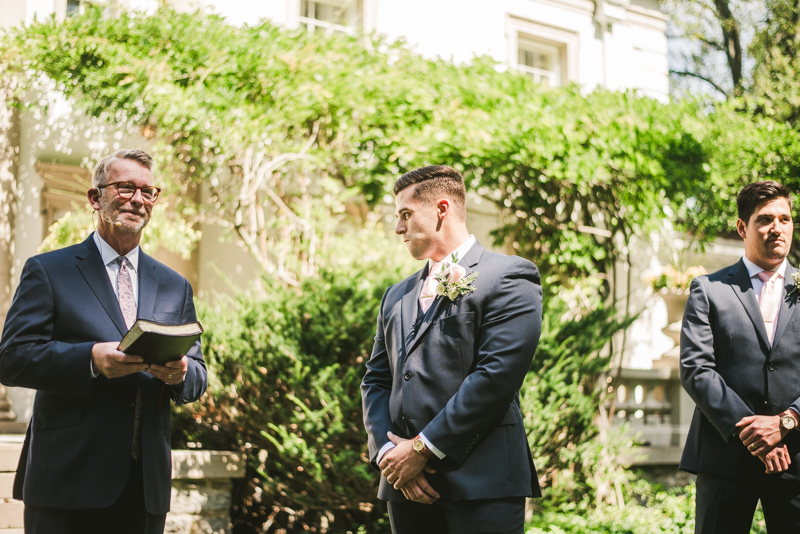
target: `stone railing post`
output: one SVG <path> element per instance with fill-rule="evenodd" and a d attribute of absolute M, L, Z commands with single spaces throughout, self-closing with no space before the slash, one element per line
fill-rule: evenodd
<path fill-rule="evenodd" d="M 187 450 L 172 450 L 173 465 L 171 510 L 167 517 L 167 522 L 165 532 L 171 534 L 193 534 L 197 533 L 218 534 L 230 534 L 231 530 L 230 512 L 233 484 L 232 479 L 243 478 L 245 474 L 245 464 L 243 455 L 239 453 L 219 451 Z"/>

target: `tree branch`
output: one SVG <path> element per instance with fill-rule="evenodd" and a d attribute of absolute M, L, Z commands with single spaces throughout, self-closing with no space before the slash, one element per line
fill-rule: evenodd
<path fill-rule="evenodd" d="M 688 71 L 678 71 L 670 70 L 670 74 L 675 74 L 680 76 L 684 76 L 693 77 L 705 82 L 709 84 L 714 87 L 714 89 L 723 94 L 726 98 L 729 96 L 727 92 L 714 82 L 706 77 L 696 73 Z"/>

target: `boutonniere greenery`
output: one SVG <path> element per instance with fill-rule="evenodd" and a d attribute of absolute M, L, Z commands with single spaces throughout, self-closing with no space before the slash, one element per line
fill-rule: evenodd
<path fill-rule="evenodd" d="M 452 301 L 454 301 L 462 295 L 475 291 L 475 287 L 473 283 L 476 279 L 479 273 L 475 271 L 466 276 L 466 270 L 461 266 L 457 264 L 458 260 L 458 256 L 454 253 L 451 258 L 451 262 L 449 266 L 442 265 L 442 271 L 434 276 L 438 283 L 436 290 L 437 295 L 446 297 Z"/>
<path fill-rule="evenodd" d="M 800 270 L 791 274 L 791 277 L 794 284 L 793 288 L 787 293 L 787 297 L 800 293 Z"/>

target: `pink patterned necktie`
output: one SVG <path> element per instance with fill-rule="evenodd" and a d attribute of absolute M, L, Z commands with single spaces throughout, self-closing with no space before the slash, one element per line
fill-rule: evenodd
<path fill-rule="evenodd" d="M 430 269 L 429 274 L 425 280 L 420 295 L 419 300 L 423 315 L 427 311 L 435 300 L 436 296 L 436 289 L 438 282 L 435 277 L 441 270 L 442 262 L 434 262 Z"/>
<path fill-rule="evenodd" d="M 116 260 L 120 266 L 117 278 L 119 297 L 119 304 L 127 327 L 130 329 L 136 320 L 137 314 L 137 307 L 134 295 L 130 272 L 128 268 L 129 260 L 124 256 L 120 256 Z M 141 456 L 141 433 L 142 409 L 141 388 L 137 388 L 137 395 L 135 403 L 134 424 L 133 440 L 131 454 L 134 460 L 138 461 Z"/>
<path fill-rule="evenodd" d="M 774 334 L 774 324 L 778 314 L 780 298 L 781 288 L 778 282 L 781 277 L 778 273 L 767 271 L 762 271 L 757 275 L 763 283 L 759 301 L 759 307 L 761 311 L 770 343 L 772 343 Z"/>
<path fill-rule="evenodd" d="M 136 301 L 135 301 L 130 273 L 128 269 L 129 260 L 124 256 L 119 256 L 116 261 L 120 266 L 118 273 L 117 280 L 119 295 L 119 304 L 127 327 L 130 329 L 136 321 L 137 311 Z"/>

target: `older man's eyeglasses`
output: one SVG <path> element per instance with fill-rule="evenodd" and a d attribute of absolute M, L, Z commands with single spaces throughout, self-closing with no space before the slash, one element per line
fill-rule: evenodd
<path fill-rule="evenodd" d="M 114 182 L 98 186 L 95 188 L 101 190 L 104 188 L 112 186 L 115 187 L 119 196 L 124 199 L 129 199 L 133 197 L 137 189 L 141 191 L 142 197 L 145 202 L 152 203 L 156 201 L 161 191 L 161 188 L 153 186 L 139 187 L 132 183 L 122 182 Z"/>

